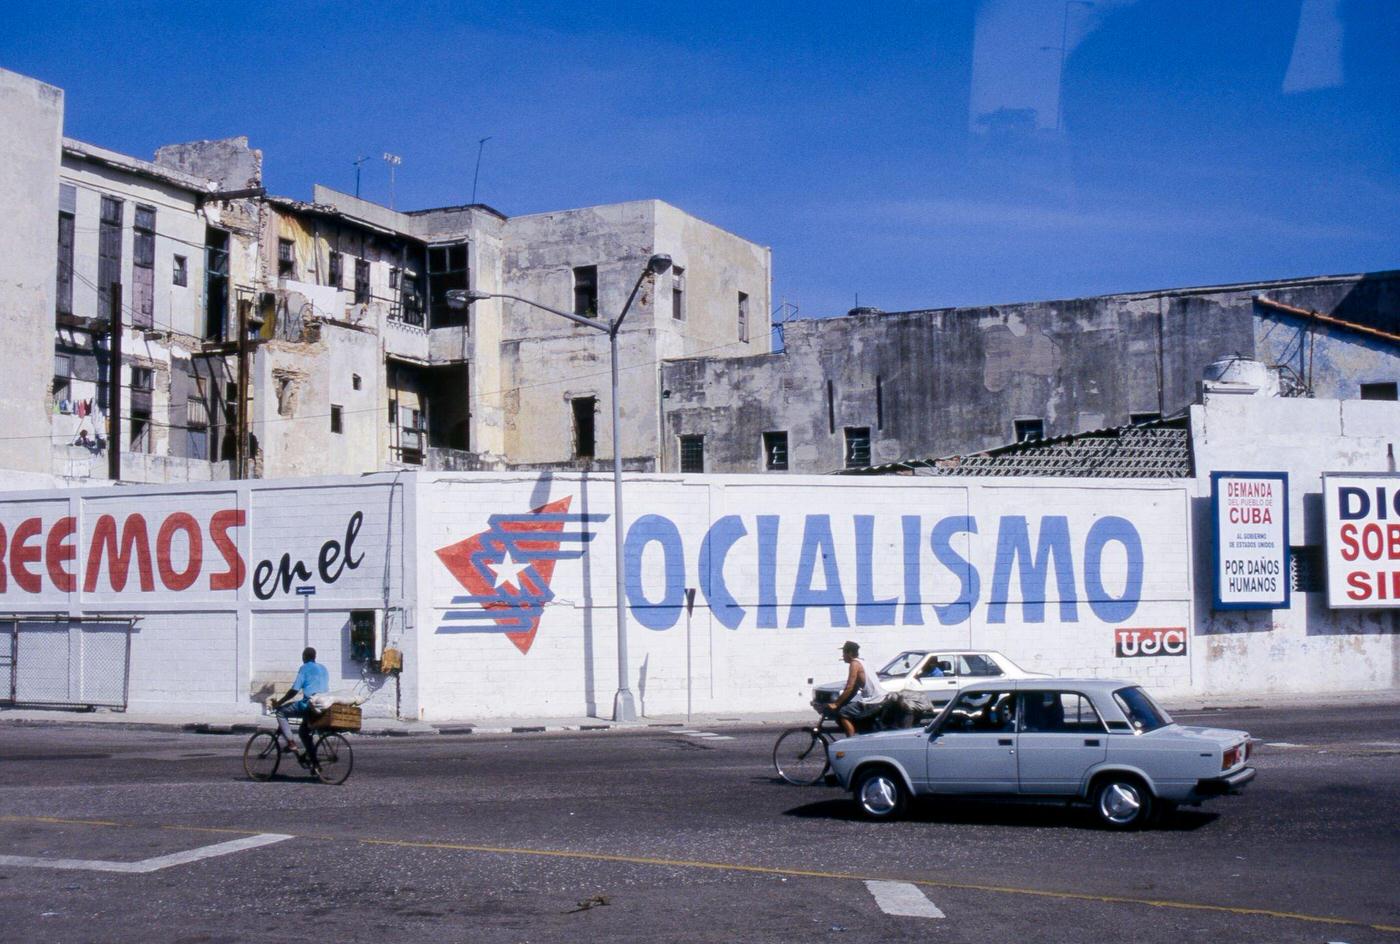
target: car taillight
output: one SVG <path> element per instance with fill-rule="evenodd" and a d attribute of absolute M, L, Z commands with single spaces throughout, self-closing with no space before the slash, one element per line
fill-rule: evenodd
<path fill-rule="evenodd" d="M 1243 746 L 1237 745 L 1224 751 L 1222 757 L 1222 764 L 1221 769 L 1226 770 L 1234 766 L 1240 761 Z"/>

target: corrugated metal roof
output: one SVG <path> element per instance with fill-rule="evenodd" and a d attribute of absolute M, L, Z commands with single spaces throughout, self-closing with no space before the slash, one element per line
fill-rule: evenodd
<path fill-rule="evenodd" d="M 902 474 L 925 475 L 1085 477 L 1098 478 L 1184 478 L 1193 476 L 1188 420 L 1185 414 L 1149 423 L 1097 430 L 1045 440 L 1010 444 L 977 453 L 960 456 L 895 463 L 850 472 L 857 474 Z"/>

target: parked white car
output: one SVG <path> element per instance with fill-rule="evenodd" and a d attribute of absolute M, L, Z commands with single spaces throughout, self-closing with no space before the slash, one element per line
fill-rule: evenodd
<path fill-rule="evenodd" d="M 968 687 L 926 727 L 877 732 L 837 741 L 829 749 L 831 770 L 867 817 L 886 820 L 901 814 L 911 798 L 933 795 L 976 795 L 1009 797 L 1052 797 L 1089 803 L 1104 827 L 1124 829 L 1148 824 L 1155 810 L 1165 814 L 1179 804 L 1198 804 L 1210 798 L 1238 793 L 1256 776 L 1248 762 L 1254 746 L 1247 732 L 1176 724 L 1139 686 L 1126 681 L 1046 678 L 982 681 Z"/>
<path fill-rule="evenodd" d="M 1046 674 L 1026 671 L 1000 652 L 989 650 L 921 649 L 902 652 L 877 672 L 880 684 L 887 692 L 896 693 L 908 692 L 925 696 L 931 707 L 937 708 L 947 703 L 964 687 L 976 682 L 997 679 L 1048 678 Z M 823 683 L 814 687 L 814 701 L 824 703 L 833 702 L 844 689 L 845 683 L 845 679 L 835 682 Z"/>

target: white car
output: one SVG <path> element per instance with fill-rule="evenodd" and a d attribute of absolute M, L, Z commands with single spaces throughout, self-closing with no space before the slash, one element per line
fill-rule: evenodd
<path fill-rule="evenodd" d="M 1027 671 L 999 652 L 986 650 L 924 649 L 903 651 L 877 672 L 880 684 L 889 693 L 909 693 L 924 696 L 932 708 L 940 707 L 950 701 L 963 687 L 977 682 L 1004 679 L 1049 678 L 1047 674 Z M 824 703 L 834 702 L 846 686 L 844 680 L 820 684 L 814 688 L 814 701 Z"/>

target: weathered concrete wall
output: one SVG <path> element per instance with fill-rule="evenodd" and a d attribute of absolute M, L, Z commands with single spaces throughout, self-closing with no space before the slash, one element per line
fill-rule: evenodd
<path fill-rule="evenodd" d="M 1400 443 L 1400 404 L 1392 402 L 1290 399 L 1233 395 L 1207 395 L 1202 405 L 1191 407 L 1191 429 L 1199 495 L 1193 501 L 1196 650 L 1196 684 L 1201 691 L 1309 692 L 1386 688 L 1400 685 L 1400 609 L 1346 610 L 1328 608 L 1325 588 L 1314 592 L 1293 592 L 1289 608 L 1273 610 L 1214 611 L 1213 606 L 1213 563 L 1210 471 L 1275 471 L 1288 473 L 1290 546 L 1316 548 L 1324 542 L 1323 472 L 1392 472 Z"/>
<path fill-rule="evenodd" d="M 1194 401 L 1205 365 L 1230 355 L 1262 356 L 1271 364 L 1298 362 L 1298 319 L 1263 317 L 1256 295 L 1326 313 L 1370 303 L 1397 305 L 1369 315 L 1368 322 L 1387 324 L 1400 319 L 1400 273 L 1369 275 L 975 308 L 893 313 L 860 313 L 837 319 L 796 321 L 784 326 L 785 352 L 776 357 L 673 360 L 662 367 L 665 427 L 670 435 L 705 435 L 707 471 L 743 472 L 761 469 L 761 435 L 766 431 L 788 432 L 791 471 L 828 472 L 844 466 L 845 427 L 870 427 L 872 464 L 973 452 L 1014 441 L 1016 419 L 1041 419 L 1047 438 L 1128 422 L 1132 413 L 1178 413 Z M 1309 329 L 1309 381 L 1317 397 L 1355 396 L 1360 380 L 1395 379 L 1400 372 L 1400 352 L 1386 342 L 1364 341 L 1354 331 Z M 664 468 L 677 467 L 673 449 L 667 453 Z"/>
<path fill-rule="evenodd" d="M 262 151 L 250 148 L 246 135 L 222 139 L 197 141 L 167 145 L 157 149 L 154 157 L 157 164 L 216 182 L 220 191 L 233 191 L 262 186 Z"/>
<path fill-rule="evenodd" d="M 11 72 L 0 70 L 0 191 L 0 301 L 0 334 L 4 343 L 4 367 L 0 371 L 0 410 L 6 435 L 0 441 L 0 468 L 45 472 L 50 471 L 49 412 L 52 375 L 58 202 L 57 177 L 60 158 L 64 102 L 62 90 Z"/>

